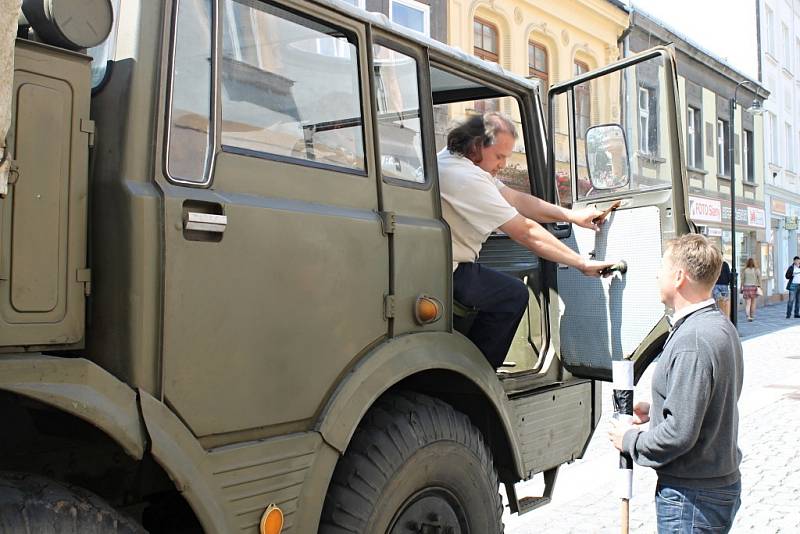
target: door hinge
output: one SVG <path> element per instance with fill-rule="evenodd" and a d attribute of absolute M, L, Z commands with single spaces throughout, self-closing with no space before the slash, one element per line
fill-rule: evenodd
<path fill-rule="evenodd" d="M 86 268 L 77 270 L 76 281 L 84 284 L 84 293 L 86 297 L 90 296 L 91 292 L 91 269 Z"/>
<path fill-rule="evenodd" d="M 93 148 L 95 140 L 96 126 L 94 121 L 89 119 L 81 119 L 80 126 L 80 131 L 88 134 L 88 146 Z"/>
<path fill-rule="evenodd" d="M 388 294 L 384 296 L 384 315 L 386 319 L 395 318 L 395 296 L 392 294 Z"/>
<path fill-rule="evenodd" d="M 381 219 L 382 229 L 383 236 L 384 235 L 394 234 L 395 230 L 395 212 L 377 211 Z"/>

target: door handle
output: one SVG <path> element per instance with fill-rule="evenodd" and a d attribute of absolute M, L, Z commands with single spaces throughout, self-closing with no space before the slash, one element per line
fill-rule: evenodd
<path fill-rule="evenodd" d="M 205 232 L 220 233 L 224 233 L 227 223 L 227 216 L 224 215 L 194 212 L 189 211 L 184 214 L 183 226 L 184 230 L 189 230 Z"/>

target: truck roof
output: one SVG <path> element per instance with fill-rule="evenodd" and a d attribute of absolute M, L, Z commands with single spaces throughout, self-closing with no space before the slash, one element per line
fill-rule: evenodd
<path fill-rule="evenodd" d="M 414 31 L 391 21 L 385 14 L 365 11 L 341 0 L 310 0 L 313 2 L 339 11 L 350 17 L 364 22 L 436 51 L 439 55 L 444 55 L 496 76 L 501 76 L 524 86 L 536 89 L 539 85 L 538 80 L 526 78 L 505 69 L 497 63 L 485 61 L 467 53 L 460 49 L 446 44 Z"/>

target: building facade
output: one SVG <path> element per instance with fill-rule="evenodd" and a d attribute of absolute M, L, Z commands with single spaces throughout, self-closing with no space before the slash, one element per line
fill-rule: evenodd
<path fill-rule="evenodd" d="M 628 25 L 627 6 L 615 0 L 466 0 L 452 0 L 448 6 L 448 43 L 485 60 L 498 63 L 505 69 L 520 75 L 537 79 L 540 83 L 540 94 L 546 109 L 548 87 L 594 69 L 607 65 L 620 57 L 619 39 Z M 619 112 L 606 98 L 600 98 L 599 94 L 608 94 L 608 87 L 596 85 L 609 83 L 601 81 L 588 84 L 577 91 L 577 104 L 579 119 L 586 125 L 612 121 Z M 562 204 L 569 205 L 571 201 L 569 174 L 569 139 L 567 133 L 566 107 L 556 102 L 554 122 L 556 170 L 561 179 L 558 188 Z M 516 110 L 512 102 L 499 103 L 498 109 L 514 116 Z M 502 178 L 510 185 L 515 186 L 514 177 Z M 516 162 L 523 160 L 518 154 Z"/>
<path fill-rule="evenodd" d="M 785 296 L 785 281 L 782 275 L 794 256 L 800 254 L 800 233 L 797 228 L 800 214 L 800 3 L 796 0 L 757 0 L 760 42 L 759 59 L 759 76 L 763 84 L 772 94 L 765 107 L 765 159 L 764 163 L 765 183 L 764 187 L 767 215 L 767 239 L 771 253 L 770 257 L 775 274 L 767 292 L 776 300 Z"/>
<path fill-rule="evenodd" d="M 631 13 L 631 25 L 623 44 L 626 55 L 631 55 L 657 45 L 672 43 L 676 48 L 685 157 L 688 171 L 690 216 L 705 235 L 718 244 L 725 260 L 731 263 L 731 167 L 735 175 L 736 211 L 736 268 L 741 273 L 748 258 L 752 257 L 761 269 L 766 290 L 777 276 L 771 260 L 764 189 L 764 132 L 762 116 L 750 112 L 754 99 L 762 103 L 770 93 L 756 81 L 748 78 L 651 17 L 634 9 Z M 738 87 L 733 132 L 734 154 L 730 156 L 730 104 L 738 83 L 746 80 L 750 83 Z"/>

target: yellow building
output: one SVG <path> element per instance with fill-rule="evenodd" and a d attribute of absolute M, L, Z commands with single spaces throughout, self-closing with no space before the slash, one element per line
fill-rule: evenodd
<path fill-rule="evenodd" d="M 614 0 L 452 0 L 448 4 L 448 28 L 449 44 L 489 61 L 497 62 L 505 69 L 524 76 L 535 77 L 541 81 L 541 94 L 546 107 L 546 93 L 549 86 L 574 77 L 578 74 L 604 66 L 620 58 L 619 39 L 628 26 L 628 13 L 623 4 Z M 579 130 L 585 131 L 584 125 L 618 121 L 620 112 L 615 106 L 617 101 L 606 96 L 619 92 L 619 87 L 596 87 L 596 82 L 592 82 L 591 87 L 576 91 L 576 108 Z M 569 150 L 564 106 L 556 105 L 555 127 L 556 135 L 555 157 L 558 170 L 567 169 L 569 160 Z M 500 110 L 517 116 L 515 107 L 500 104 Z M 614 83 L 613 78 L 609 76 L 598 83 Z"/>

